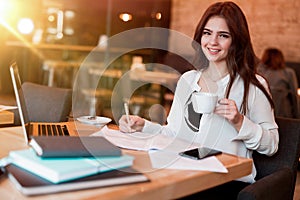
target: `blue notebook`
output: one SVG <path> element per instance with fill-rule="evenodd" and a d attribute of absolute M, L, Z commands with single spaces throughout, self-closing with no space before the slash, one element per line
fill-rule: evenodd
<path fill-rule="evenodd" d="M 15 151 L 11 151 L 7 158 L 9 162 L 43 178 L 53 183 L 58 183 L 76 179 L 95 174 L 99 173 L 132 166 L 134 158 L 133 156 L 125 155 L 113 157 L 79 157 L 57 158 L 44 158 L 37 156 L 34 150 L 30 148 L 30 149 Z"/>

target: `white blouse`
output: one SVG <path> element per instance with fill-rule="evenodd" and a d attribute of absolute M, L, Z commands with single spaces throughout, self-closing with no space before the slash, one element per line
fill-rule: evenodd
<path fill-rule="evenodd" d="M 202 73 L 201 71 L 191 70 L 182 75 L 177 84 L 173 102 L 167 120 L 167 125 L 162 126 L 146 120 L 143 132 L 152 133 L 159 133 L 174 137 L 177 137 L 191 142 L 199 143 L 200 145 L 220 150 L 227 153 L 236 155 L 241 157 L 252 158 L 252 151 L 255 150 L 262 154 L 271 155 L 277 152 L 279 139 L 278 132 L 278 127 L 274 118 L 274 113 L 266 97 L 260 89 L 251 84 L 249 89 L 248 104 L 248 110 L 244 118 L 242 126 L 239 132 L 224 118 L 213 113 L 209 114 L 203 114 L 200 119 L 199 126 L 196 130 L 191 128 L 188 118 L 189 114 L 188 105 L 190 101 L 191 94 L 196 91 L 202 91 L 198 83 Z M 243 81 L 238 75 L 232 86 L 229 98 L 235 101 L 238 108 L 240 110 L 244 92 Z M 229 74 L 217 82 L 218 88 L 217 94 L 219 99 L 225 98 L 226 87 L 229 81 Z M 238 180 L 253 183 L 256 173 L 254 164 L 252 174 Z M 257 75 L 258 80 L 268 89 L 267 83 L 261 76 Z"/>

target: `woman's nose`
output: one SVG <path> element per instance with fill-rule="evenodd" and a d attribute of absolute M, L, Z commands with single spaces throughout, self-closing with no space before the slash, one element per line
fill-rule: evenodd
<path fill-rule="evenodd" d="M 217 35 L 213 35 L 215 34 L 211 35 L 209 42 L 211 44 L 217 44 L 218 43 L 218 39 Z"/>

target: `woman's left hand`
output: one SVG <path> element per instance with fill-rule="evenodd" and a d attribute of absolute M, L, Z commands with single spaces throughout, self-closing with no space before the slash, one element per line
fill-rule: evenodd
<path fill-rule="evenodd" d="M 215 109 L 214 113 L 224 117 L 225 118 L 235 127 L 237 131 L 239 131 L 242 125 L 244 116 L 239 112 L 235 102 L 234 100 L 223 98 L 225 99 L 220 99 L 218 102 L 218 104 Z"/>

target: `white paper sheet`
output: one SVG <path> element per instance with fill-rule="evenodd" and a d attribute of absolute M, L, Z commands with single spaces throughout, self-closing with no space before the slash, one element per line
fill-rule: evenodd
<path fill-rule="evenodd" d="M 199 160 L 195 160 L 177 155 L 179 154 L 175 152 L 163 151 L 156 151 L 152 150 L 154 151 L 149 151 L 149 154 L 153 168 L 164 169 L 169 169 L 190 170 L 211 171 L 213 172 L 228 173 L 228 171 L 224 165 L 214 156 L 212 156 Z"/>
<path fill-rule="evenodd" d="M 132 133 L 124 133 L 117 130 L 110 129 L 106 126 L 99 131 L 90 136 L 102 136 L 109 140 L 110 142 L 119 147 L 133 150 L 148 151 L 153 168 L 167 168 L 171 169 L 194 170 L 210 171 L 217 172 L 226 173 L 228 172 L 224 165 L 214 156 L 199 160 L 195 160 L 188 158 L 180 156 L 178 153 L 182 151 L 190 149 L 199 147 L 199 145 L 194 143 L 189 143 L 180 139 L 165 136 L 161 134 L 156 134 L 156 135 L 138 132 Z"/>
<path fill-rule="evenodd" d="M 147 151 L 157 149 L 161 150 L 164 149 L 170 151 L 180 152 L 181 151 L 198 147 L 199 145 L 193 143 L 189 143 L 185 141 L 176 138 L 170 137 L 160 134 L 150 134 L 138 132 L 132 133 L 124 133 L 117 130 L 113 130 L 105 126 L 100 131 L 93 134 L 92 136 L 102 136 L 118 147 L 135 150 Z"/>

